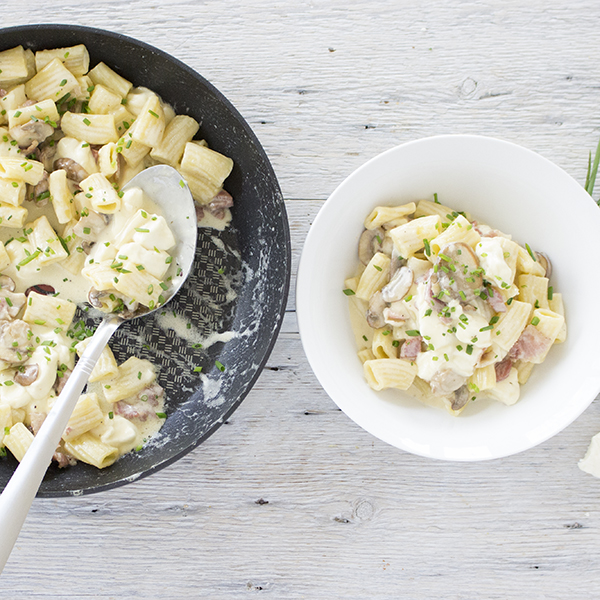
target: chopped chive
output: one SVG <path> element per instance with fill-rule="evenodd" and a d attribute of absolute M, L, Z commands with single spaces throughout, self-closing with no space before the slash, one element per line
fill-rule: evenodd
<path fill-rule="evenodd" d="M 423 239 L 423 241 L 425 249 L 425 253 L 427 256 L 431 256 L 431 250 L 429 242 L 427 239 Z"/>
<path fill-rule="evenodd" d="M 553 298 L 553 286 L 549 286 L 548 289 L 548 300 L 552 300 Z"/>
<path fill-rule="evenodd" d="M 202 371 L 203 367 L 199 366 L 195 367 L 194 367 L 193 371 L 198 373 Z"/>
<path fill-rule="evenodd" d="M 381 272 L 383 270 L 382 267 L 381 267 L 377 265 L 373 265 L 375 269 Z"/>
<path fill-rule="evenodd" d="M 407 335 L 412 337 L 419 336 L 421 335 L 419 330 L 407 330 L 406 333 Z"/>
<path fill-rule="evenodd" d="M 537 260 L 533 252 L 528 244 L 526 242 L 525 246 L 527 251 L 534 262 L 537 262 Z"/>
<path fill-rule="evenodd" d="M 466 348 L 466 352 L 468 355 L 472 355 L 473 349 L 473 345 L 468 344 Z"/>
<path fill-rule="evenodd" d="M 156 415 L 159 419 L 166 419 L 167 417 L 166 413 L 162 412 L 157 412 Z"/>
<path fill-rule="evenodd" d="M 151 110 L 148 111 L 153 117 L 158 118 L 159 118 L 159 115 L 153 111 Z"/>
<path fill-rule="evenodd" d="M 532 319 L 531 324 L 531 325 L 536 326 L 538 325 L 540 321 L 539 317 L 536 316 Z"/>
<path fill-rule="evenodd" d="M 222 373 L 225 369 L 225 366 L 220 362 L 218 360 L 216 362 L 215 360 L 215 365 Z"/>

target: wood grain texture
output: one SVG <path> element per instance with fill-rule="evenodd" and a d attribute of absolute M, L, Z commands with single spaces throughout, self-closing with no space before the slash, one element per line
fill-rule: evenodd
<path fill-rule="evenodd" d="M 456 464 L 429 460 L 399 451 L 370 436 L 341 413 L 319 386 L 302 351 L 296 321 L 293 283 L 282 332 L 267 366 L 248 398 L 217 433 L 182 460 L 149 478 L 89 497 L 37 500 L 0 581 L 0 599 L 143 599 L 186 598 L 236 599 L 256 595 L 280 599 L 557 599 L 582 600 L 597 597 L 600 586 L 600 482 L 576 468 L 592 435 L 600 431 L 600 406 L 597 402 L 571 426 L 547 442 L 518 456 L 476 464 Z M 367 159 L 398 143 L 441 133 L 478 133 L 510 139 L 541 153 L 583 181 L 588 151 L 595 147 L 600 130 L 599 4 L 590 1 L 434 0 L 423 6 L 406 0 L 369 2 L 179 1 L 121 1 L 57 0 L 50 6 L 26 0 L 3 11 L 3 26 L 49 21 L 98 26 L 131 35 L 171 53 L 202 73 L 234 103 L 256 132 L 272 160 L 285 194 L 292 233 L 294 278 L 305 234 L 323 201 L 343 178 Z"/>

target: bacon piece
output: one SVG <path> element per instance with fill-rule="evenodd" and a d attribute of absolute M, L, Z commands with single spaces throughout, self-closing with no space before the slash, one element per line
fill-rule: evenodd
<path fill-rule="evenodd" d="M 421 350 L 422 336 L 415 336 L 410 339 L 406 340 L 402 345 L 400 353 L 400 357 L 406 359 L 415 360 L 417 356 Z"/>
<path fill-rule="evenodd" d="M 68 466 L 74 466 L 77 462 L 75 458 L 63 452 L 57 450 L 53 455 L 52 459 L 58 463 L 58 468 L 64 468 Z"/>
<path fill-rule="evenodd" d="M 500 382 L 506 379 L 509 375 L 513 364 L 511 360 L 507 357 L 500 362 L 494 365 L 496 376 L 496 382 Z"/>
<path fill-rule="evenodd" d="M 505 302 L 501 293 L 495 288 L 494 288 L 491 296 L 488 290 L 487 296 L 487 300 L 491 307 L 495 312 L 500 313 L 506 312 L 507 308 Z"/>
<path fill-rule="evenodd" d="M 132 405 L 124 401 L 119 401 L 114 406 L 114 413 L 128 419 L 137 419 L 141 421 L 146 421 L 150 415 L 155 413 L 148 408 L 150 407 L 139 404 Z"/>
<path fill-rule="evenodd" d="M 34 435 L 37 435 L 47 415 L 43 413 L 33 410 L 30 415 L 30 426 Z"/>
<path fill-rule="evenodd" d="M 60 395 L 66 384 L 72 371 L 71 369 L 67 369 L 67 370 L 63 372 L 62 376 L 57 376 L 54 385 L 55 391 L 56 389 L 56 394 Z"/>
<path fill-rule="evenodd" d="M 154 384 L 143 389 L 135 398 L 130 398 L 130 403 L 125 400 L 117 402 L 114 406 L 114 412 L 119 415 L 127 419 L 137 419 L 141 421 L 146 421 L 149 417 L 156 418 L 156 408 L 159 403 L 159 399 L 163 396 L 164 392 L 163 388 L 159 384 Z"/>
<path fill-rule="evenodd" d="M 511 360 L 522 360 L 526 362 L 530 362 L 535 359 L 545 354 L 549 349 L 552 344 L 551 340 L 538 331 L 536 327 L 532 325 L 528 325 L 512 348 L 510 350 L 508 356 Z"/>
<path fill-rule="evenodd" d="M 221 190 L 212 200 L 205 208 L 214 216 L 219 219 L 223 219 L 225 215 L 225 209 L 233 206 L 233 199 L 231 195 L 227 192 L 225 190 Z"/>

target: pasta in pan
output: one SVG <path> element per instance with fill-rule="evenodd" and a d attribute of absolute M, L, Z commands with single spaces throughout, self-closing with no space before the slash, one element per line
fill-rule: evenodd
<path fill-rule="evenodd" d="M 233 199 L 222 187 L 233 166 L 232 160 L 210 149 L 204 140 L 194 140 L 200 126 L 191 116 L 177 114 L 152 90 L 135 86 L 102 62 L 90 69 L 90 56 L 84 45 L 33 52 L 20 46 L 0 53 L 0 456 L 9 451 L 20 461 L 57 397 L 92 333 L 75 315 L 77 306 L 87 302 L 100 311 L 127 314 L 142 312 L 164 304 L 171 281 L 180 271 L 170 253 L 177 243 L 163 215 L 140 189 L 121 190 L 133 176 L 153 164 L 171 164 L 188 182 L 196 203 L 200 226 L 226 227 L 230 223 Z M 80 398 L 53 458 L 63 467 L 81 460 L 102 469 L 133 449 L 139 450 L 158 431 L 166 419 L 164 391 L 157 381 L 156 368 L 148 361 L 132 356 L 120 365 L 107 346 L 92 373 L 86 392 Z"/>
<path fill-rule="evenodd" d="M 434 201 L 426 200 L 393 207 L 377 207 L 365 218 L 365 229 L 359 241 L 359 258 L 362 263 L 356 276 L 346 279 L 344 292 L 349 298 L 353 326 L 366 381 L 375 390 L 390 388 L 400 389 L 428 403 L 443 404 L 453 416 L 460 414 L 470 402 L 486 396 L 510 406 L 519 400 L 520 386 L 527 381 L 534 366 L 544 361 L 553 344 L 563 342 L 566 338 L 563 298 L 550 284 L 551 263 L 545 255 L 513 241 L 510 236 L 471 220 L 470 216 L 438 203 L 436 194 Z"/>

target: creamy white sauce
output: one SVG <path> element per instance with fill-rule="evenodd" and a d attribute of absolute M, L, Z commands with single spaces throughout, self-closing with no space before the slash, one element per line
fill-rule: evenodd
<path fill-rule="evenodd" d="M 486 278 L 500 288 L 502 283 L 509 285 L 512 283 L 513 275 L 512 269 L 507 264 L 504 257 L 504 249 L 502 245 L 500 237 L 485 237 L 475 246 L 475 251 L 479 259 L 480 263 L 486 274 Z"/>

